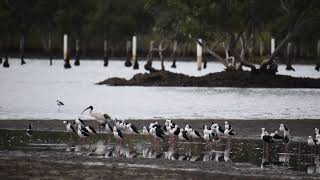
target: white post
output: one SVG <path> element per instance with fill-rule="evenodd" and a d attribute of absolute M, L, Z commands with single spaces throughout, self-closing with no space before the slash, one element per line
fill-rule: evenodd
<path fill-rule="evenodd" d="M 64 34 L 63 45 L 63 54 L 64 60 L 66 60 L 68 55 L 68 35 L 66 34 Z"/>
<path fill-rule="evenodd" d="M 320 57 L 320 40 L 318 40 L 317 47 L 317 56 Z"/>
<path fill-rule="evenodd" d="M 271 55 L 275 50 L 275 39 L 273 38 L 271 38 Z"/>
<path fill-rule="evenodd" d="M 137 45 L 137 40 L 136 36 L 133 36 L 132 43 L 132 61 L 135 62 L 136 61 L 136 57 Z"/>
<path fill-rule="evenodd" d="M 200 70 L 201 70 L 202 60 L 202 47 L 197 41 L 197 69 Z M 202 43 L 202 39 L 198 39 L 199 42 Z"/>

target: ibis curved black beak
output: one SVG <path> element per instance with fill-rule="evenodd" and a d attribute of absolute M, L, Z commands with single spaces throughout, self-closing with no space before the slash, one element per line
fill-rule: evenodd
<path fill-rule="evenodd" d="M 91 109 L 91 112 L 93 110 L 93 106 L 89 106 L 88 108 L 84 109 L 82 113 L 81 112 L 81 116 L 86 110 Z"/>

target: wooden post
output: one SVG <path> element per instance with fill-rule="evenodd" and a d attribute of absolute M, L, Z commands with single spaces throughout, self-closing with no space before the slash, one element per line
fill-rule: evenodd
<path fill-rule="evenodd" d="M 66 33 L 63 38 L 63 53 L 65 64 L 64 63 L 64 68 L 68 69 L 71 68 L 70 61 L 68 54 L 68 36 Z"/>
<path fill-rule="evenodd" d="M 76 53 L 75 51 L 75 60 L 74 64 L 75 66 L 79 66 L 80 64 L 80 48 L 79 41 L 77 38 L 76 42 L 76 46 L 75 49 Z"/>
<path fill-rule="evenodd" d="M 156 69 L 152 68 L 153 55 L 154 47 L 154 42 L 152 39 L 150 42 L 148 55 L 147 56 L 147 61 L 144 67 L 146 71 L 147 70 L 151 72 L 152 72 Z"/>
<path fill-rule="evenodd" d="M 275 50 L 275 39 L 273 38 L 271 38 L 271 53 L 272 55 Z"/>
<path fill-rule="evenodd" d="M 53 63 L 52 62 L 53 57 L 52 59 L 51 45 L 52 41 L 51 40 L 51 36 L 49 36 L 48 43 L 48 53 L 49 57 L 50 67 Z"/>
<path fill-rule="evenodd" d="M 2 42 L 0 40 L 0 64 L 2 64 L 2 50 L 3 52 L 2 47 Z"/>
<path fill-rule="evenodd" d="M 197 69 L 200 70 L 201 70 L 202 60 L 202 48 L 200 44 L 198 42 L 197 44 Z M 198 39 L 199 42 L 202 43 L 202 39 Z"/>
<path fill-rule="evenodd" d="M 176 39 L 173 44 L 173 51 L 171 56 L 172 60 L 172 65 L 171 66 L 172 68 L 176 68 L 176 55 L 177 47 L 178 43 Z"/>
<path fill-rule="evenodd" d="M 10 67 L 8 59 L 8 44 L 9 40 L 8 39 L 5 43 L 5 60 L 3 64 L 4 69 L 5 68 L 9 68 Z"/>
<path fill-rule="evenodd" d="M 137 37 L 135 36 L 133 36 L 132 45 L 132 59 L 134 66 L 133 64 L 133 69 L 139 69 L 139 66 L 137 58 Z"/>
<path fill-rule="evenodd" d="M 317 45 L 317 57 L 320 58 L 320 40 L 318 40 Z M 320 63 L 318 60 L 318 63 L 316 65 L 315 70 L 319 71 L 320 69 Z"/>
<path fill-rule="evenodd" d="M 131 45 L 131 41 L 127 41 L 126 44 L 126 49 L 127 57 L 125 63 L 125 67 L 131 67 L 132 66 L 131 57 L 131 51 L 130 53 Z"/>
<path fill-rule="evenodd" d="M 295 71 L 295 70 L 292 66 L 292 61 L 294 56 L 293 49 L 293 45 L 290 41 L 287 46 L 287 59 L 286 70 L 290 70 Z"/>
<path fill-rule="evenodd" d="M 108 44 L 107 40 L 104 40 L 104 49 L 103 47 L 104 51 L 104 65 L 105 67 L 108 66 L 109 55 L 108 54 Z"/>
<path fill-rule="evenodd" d="M 24 35 L 23 35 L 20 40 L 20 53 L 21 57 L 20 55 L 21 59 L 21 65 L 27 64 L 26 63 L 24 60 L 24 48 L 25 40 Z"/>
<path fill-rule="evenodd" d="M 265 47 L 264 49 L 264 43 L 261 39 L 260 43 L 259 52 L 260 53 L 260 57 L 262 57 L 264 54 Z"/>

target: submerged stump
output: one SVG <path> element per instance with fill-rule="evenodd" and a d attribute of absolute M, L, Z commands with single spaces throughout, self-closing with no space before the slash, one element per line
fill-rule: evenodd
<path fill-rule="evenodd" d="M 4 69 L 5 68 L 9 68 L 10 67 L 8 59 L 8 55 L 6 54 L 4 63 L 3 64 Z"/>
<path fill-rule="evenodd" d="M 125 67 L 131 67 L 132 66 L 131 57 L 131 52 L 130 51 L 131 47 L 131 43 L 132 42 L 128 41 L 126 43 L 126 49 L 127 57 L 125 63 L 124 62 Z"/>
<path fill-rule="evenodd" d="M 76 40 L 76 45 L 75 60 L 74 65 L 77 66 L 81 65 L 80 64 L 80 51 L 79 40 Z"/>

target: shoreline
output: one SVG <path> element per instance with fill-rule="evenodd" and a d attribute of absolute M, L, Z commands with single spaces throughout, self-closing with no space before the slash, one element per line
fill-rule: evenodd
<path fill-rule="evenodd" d="M 245 139 L 256 139 L 260 137 L 262 126 L 271 132 L 278 130 L 280 124 L 285 124 L 290 130 L 291 136 L 297 139 L 306 140 L 308 136 L 313 134 L 313 130 L 320 127 L 320 119 L 276 119 L 254 120 L 217 119 L 208 119 L 204 120 L 196 119 L 171 119 L 182 128 L 187 124 L 193 128 L 199 130 L 202 134 L 202 129 L 204 124 L 210 125 L 213 123 L 217 123 L 221 125 L 226 121 L 232 124 L 233 127 L 237 133 L 237 137 Z M 29 119 L 18 119 L 12 120 L 0 120 L 0 129 L 25 130 L 30 123 L 32 123 L 35 131 L 65 131 L 65 125 L 61 122 L 64 120 L 51 120 Z M 160 125 L 164 125 L 165 119 L 150 119 L 146 120 L 136 119 L 129 119 L 125 121 L 133 123 L 140 131 L 143 126 L 149 126 L 150 123 L 154 121 L 158 121 Z M 83 119 L 87 124 L 94 127 L 94 128 L 98 129 L 98 125 L 95 119 Z M 70 119 L 66 121 L 74 121 Z"/>

